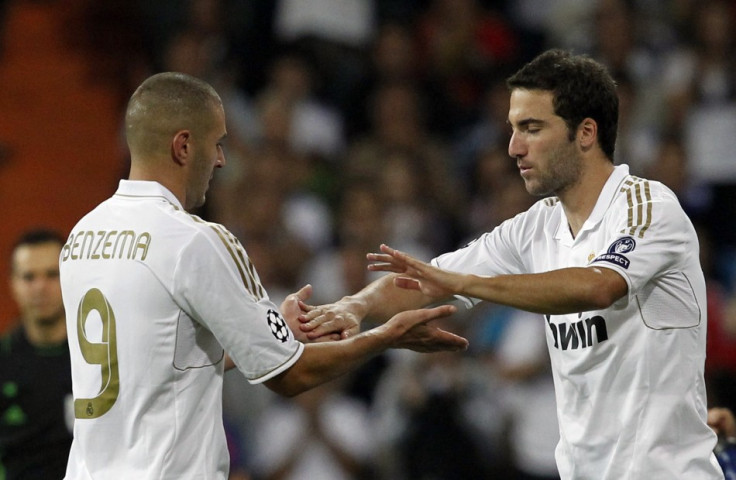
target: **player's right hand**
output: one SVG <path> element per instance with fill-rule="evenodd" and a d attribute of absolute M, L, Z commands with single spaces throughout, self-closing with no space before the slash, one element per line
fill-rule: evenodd
<path fill-rule="evenodd" d="M 311 306 L 303 303 L 301 307 L 306 313 L 300 315 L 298 319 L 300 323 L 299 328 L 310 340 L 315 341 L 341 339 L 349 338 L 360 333 L 361 318 L 356 314 L 342 301 L 336 303 L 317 306 Z"/>
<path fill-rule="evenodd" d="M 405 311 L 395 315 L 384 324 L 375 328 L 379 330 L 387 330 L 389 335 L 396 335 L 391 348 L 402 348 L 424 353 L 444 351 L 459 351 L 466 350 L 469 342 L 465 338 L 429 324 L 433 320 L 451 315 L 456 311 L 456 307 L 451 305 L 443 305 L 434 308 Z"/>

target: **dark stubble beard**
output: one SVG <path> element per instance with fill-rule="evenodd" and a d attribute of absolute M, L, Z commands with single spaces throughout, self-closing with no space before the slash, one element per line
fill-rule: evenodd
<path fill-rule="evenodd" d="M 553 195 L 559 195 L 571 187 L 579 182 L 582 172 L 582 160 L 576 149 L 574 142 L 567 142 L 561 144 L 549 152 L 546 168 L 542 171 L 538 171 L 536 180 L 533 184 L 527 183 L 527 189 L 530 194 L 542 197 Z"/>

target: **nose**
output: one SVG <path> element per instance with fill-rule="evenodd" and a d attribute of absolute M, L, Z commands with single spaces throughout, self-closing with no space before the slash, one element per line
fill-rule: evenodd
<path fill-rule="evenodd" d="M 37 275 L 30 283 L 30 287 L 33 292 L 37 294 L 40 294 L 48 290 L 52 284 L 52 279 L 44 275 Z"/>
<path fill-rule="evenodd" d="M 509 156 L 513 158 L 517 158 L 525 155 L 526 151 L 525 146 L 518 133 L 519 132 L 513 132 L 511 136 L 509 141 L 508 152 Z"/>
<path fill-rule="evenodd" d="M 223 148 L 218 146 L 218 151 L 217 160 L 215 164 L 216 169 L 217 168 L 221 168 L 225 166 L 226 165 L 226 161 L 225 154 Z"/>

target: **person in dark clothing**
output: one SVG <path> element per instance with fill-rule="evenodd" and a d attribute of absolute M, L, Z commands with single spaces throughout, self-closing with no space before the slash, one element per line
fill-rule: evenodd
<path fill-rule="evenodd" d="M 4 468 L 5 480 L 42 479 L 56 480 L 64 477 L 72 437 L 68 411 L 72 404 L 70 357 L 67 341 L 65 317 L 59 281 L 59 255 L 65 239 L 51 230 L 33 230 L 21 235 L 12 250 L 10 280 L 13 296 L 19 311 L 18 325 L 0 339 L 0 479 Z"/>

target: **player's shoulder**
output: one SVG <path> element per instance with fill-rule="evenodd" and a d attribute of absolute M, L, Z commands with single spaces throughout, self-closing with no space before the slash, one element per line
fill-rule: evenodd
<path fill-rule="evenodd" d="M 653 201 L 659 201 L 674 202 L 678 203 L 677 198 L 673 191 L 662 182 L 628 174 L 622 179 L 617 192 L 619 198 L 628 199 L 627 203 L 635 205 L 642 204 Z"/>
<path fill-rule="evenodd" d="M 209 238 L 219 238 L 222 236 L 227 236 L 232 235 L 226 227 L 221 224 L 204 219 L 197 215 L 184 212 L 186 213 L 186 218 L 192 229 Z"/>
<path fill-rule="evenodd" d="M 671 189 L 661 182 L 640 177 L 633 175 L 626 175 L 620 183 L 618 189 L 615 193 L 616 197 L 615 202 L 619 209 L 624 209 L 630 211 L 635 210 L 652 213 L 656 216 L 663 214 L 669 215 L 681 213 L 684 215 L 684 211 L 677 196 Z"/>
<path fill-rule="evenodd" d="M 534 219 L 536 221 L 540 221 L 545 222 L 558 212 L 561 207 L 560 199 L 556 196 L 549 196 L 541 199 L 537 201 L 527 210 L 521 213 L 517 216 L 526 220 Z"/>
<path fill-rule="evenodd" d="M 507 228 L 516 229 L 526 229 L 530 228 L 535 229 L 547 223 L 552 219 L 557 218 L 561 205 L 559 198 L 555 196 L 543 198 L 537 201 L 530 207 L 526 210 L 519 213 L 501 223 Z"/>
<path fill-rule="evenodd" d="M 644 238 L 645 233 L 656 226 L 658 230 L 681 229 L 684 221 L 688 218 L 675 193 L 668 187 L 661 182 L 632 175 L 628 175 L 623 178 L 616 193 L 615 206 L 611 211 L 612 218 L 617 218 L 626 225 L 621 232 Z"/>
<path fill-rule="evenodd" d="M 176 205 L 169 202 L 161 205 L 161 215 L 156 215 L 155 222 L 157 222 L 159 227 L 171 232 L 175 232 L 179 235 L 172 235 L 172 238 L 183 236 L 195 241 L 220 242 L 224 239 L 228 239 L 233 236 L 224 226 L 204 219 L 196 214 L 191 213 Z"/>
<path fill-rule="evenodd" d="M 537 201 L 531 208 L 544 209 L 551 209 L 555 207 L 559 204 L 559 197 L 555 196 L 550 196 Z"/>
<path fill-rule="evenodd" d="M 495 229 L 488 234 L 501 235 L 508 235 L 514 237 L 526 239 L 535 237 L 548 228 L 548 226 L 560 221 L 560 216 L 561 204 L 558 197 L 547 197 L 537 201 L 529 208 L 504 221 Z"/>
<path fill-rule="evenodd" d="M 234 234 L 227 229 L 224 225 L 206 220 L 196 215 L 184 212 L 187 216 L 186 220 L 192 231 L 191 239 L 194 246 L 203 248 L 208 247 L 216 249 L 223 249 L 231 254 L 235 251 L 243 248 Z"/>
<path fill-rule="evenodd" d="M 168 238 L 168 245 L 165 241 L 162 246 L 171 252 L 177 251 L 181 255 L 208 255 L 214 252 L 225 256 L 239 257 L 243 256 L 241 243 L 224 225 L 209 221 L 174 204 L 162 205 L 164 215 L 157 217 L 156 221 L 161 223 L 155 227 L 159 237 Z"/>

